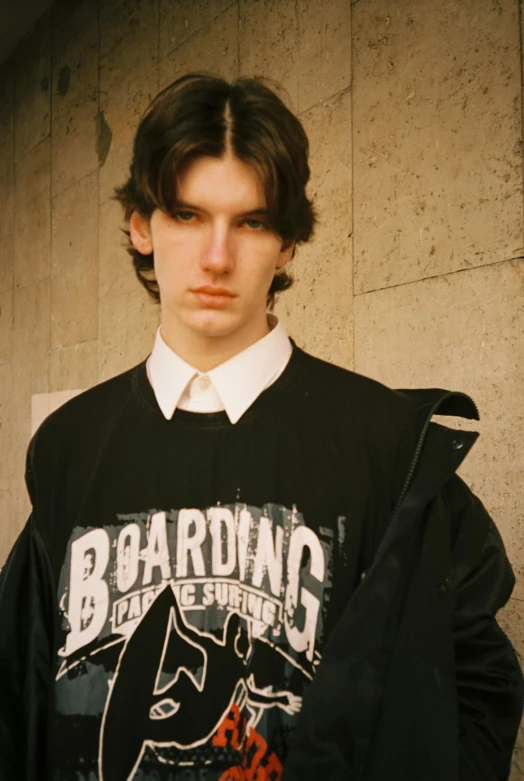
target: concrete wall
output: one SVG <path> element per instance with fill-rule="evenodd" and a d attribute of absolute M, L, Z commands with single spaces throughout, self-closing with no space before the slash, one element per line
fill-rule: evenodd
<path fill-rule="evenodd" d="M 203 68 L 228 76 L 262 74 L 278 79 L 285 87 L 310 136 L 313 173 L 310 192 L 317 199 L 321 222 L 314 242 L 298 251 L 294 263 L 296 286 L 282 296 L 276 310 L 299 345 L 313 353 L 397 387 L 438 386 L 472 394 L 481 409 L 480 438 L 461 472 L 497 520 L 519 581 L 501 622 L 523 655 L 524 571 L 524 446 L 524 252 L 522 120 L 522 11 L 517 0 L 254 0 L 103 0 L 60 0 L 0 69 L 0 517 L 0 558 L 2 562 L 30 509 L 23 484 L 24 460 L 32 422 L 74 390 L 86 388 L 140 361 L 149 353 L 159 314 L 135 279 L 122 244 L 120 207 L 109 200 L 113 186 L 125 179 L 134 128 L 143 109 L 158 90 L 188 70 Z M 524 736 L 516 753 L 512 780 L 524 779 Z"/>

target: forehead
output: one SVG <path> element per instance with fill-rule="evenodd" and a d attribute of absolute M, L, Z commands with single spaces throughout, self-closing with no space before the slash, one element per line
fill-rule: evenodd
<path fill-rule="evenodd" d="M 177 177 L 177 198 L 198 205 L 203 209 L 220 207 L 225 210 L 234 209 L 241 207 L 243 211 L 264 207 L 266 204 L 263 184 L 254 167 L 229 154 L 220 158 L 206 156 L 194 160 L 185 171 Z"/>

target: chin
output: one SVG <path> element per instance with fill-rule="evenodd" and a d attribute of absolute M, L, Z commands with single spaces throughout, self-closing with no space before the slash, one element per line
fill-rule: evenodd
<path fill-rule="evenodd" d="M 197 316 L 188 318 L 185 323 L 186 327 L 195 333 L 208 337 L 217 337 L 226 336 L 242 328 L 243 323 L 238 318 L 227 312 L 204 311 L 199 312 Z"/>

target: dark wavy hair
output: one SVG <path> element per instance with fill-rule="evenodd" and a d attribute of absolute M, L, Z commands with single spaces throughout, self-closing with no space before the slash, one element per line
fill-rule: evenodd
<path fill-rule="evenodd" d="M 127 222 L 135 210 L 148 219 L 157 207 L 170 215 L 176 200 L 176 179 L 198 158 L 203 156 L 222 157 L 229 148 L 238 159 L 253 166 L 263 184 L 270 228 L 283 240 L 294 240 L 297 244 L 306 242 L 312 237 L 317 218 L 315 208 L 304 192 L 311 173 L 308 164 L 309 142 L 302 124 L 274 91 L 263 83 L 272 81 L 263 77 L 241 78 L 231 83 L 208 72 L 186 74 L 165 88 L 153 99 L 142 117 L 135 136 L 129 178 L 123 186 L 115 187 L 113 198 L 122 204 Z M 128 238 L 127 250 L 132 258 L 136 275 L 156 303 L 160 301 L 159 289 L 154 272 L 153 253 L 144 256 L 132 244 L 129 230 L 123 229 Z M 283 269 L 275 274 L 268 293 L 267 304 L 269 309 L 273 308 L 276 294 L 293 285 L 293 278 Z"/>

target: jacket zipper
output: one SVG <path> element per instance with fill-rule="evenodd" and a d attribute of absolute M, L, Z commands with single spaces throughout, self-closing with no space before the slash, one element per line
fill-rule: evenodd
<path fill-rule="evenodd" d="M 391 526 L 395 521 L 412 479 L 419 460 L 430 423 L 432 418 L 444 401 L 453 396 L 458 396 L 467 398 L 477 410 L 475 403 L 471 397 L 463 393 L 452 391 L 448 391 L 438 399 L 430 410 L 427 416 L 419 436 L 414 455 L 401 491 L 389 521 L 383 533 L 382 537 L 383 539 Z M 361 573 L 361 581 L 367 575 L 367 571 Z M 368 570 L 373 566 L 374 560 Z"/>

